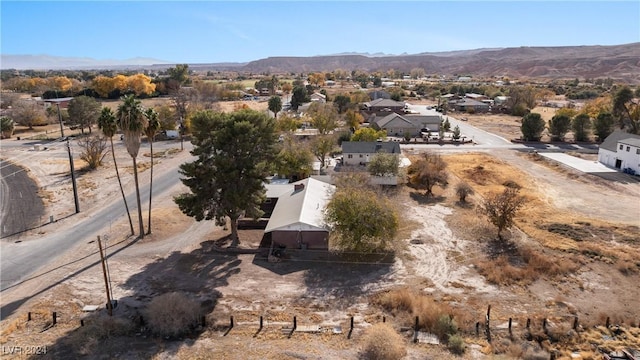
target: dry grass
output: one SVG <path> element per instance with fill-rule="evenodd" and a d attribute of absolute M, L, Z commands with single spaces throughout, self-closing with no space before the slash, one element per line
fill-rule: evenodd
<path fill-rule="evenodd" d="M 527 247 L 518 250 L 518 253 L 511 257 L 506 255 L 501 255 L 494 259 L 478 260 L 475 264 L 480 272 L 489 282 L 500 285 L 520 284 L 523 285 L 529 284 L 541 277 L 546 277 L 550 278 L 567 275 L 576 271 L 580 265 L 572 255 L 558 256 L 546 255 Z"/>
<path fill-rule="evenodd" d="M 451 334 L 451 326 L 455 327 L 457 332 L 457 326 L 462 324 L 465 328 L 474 322 L 471 314 L 452 307 L 448 304 L 443 302 L 439 302 L 428 296 L 422 295 L 406 287 L 392 290 L 376 295 L 373 302 L 381 307 L 404 323 L 413 325 L 413 320 L 417 316 L 419 321 L 418 326 L 437 335 L 442 339 L 446 339 L 446 335 Z M 444 321 L 444 318 L 455 321 Z"/>
<path fill-rule="evenodd" d="M 368 329 L 363 340 L 364 342 L 364 348 L 362 352 L 362 358 L 369 360 L 395 360 L 400 359 L 406 355 L 406 345 L 405 340 L 388 324 L 384 323 L 380 323 L 372 326 Z"/>
<path fill-rule="evenodd" d="M 108 316 L 104 314 L 87 320 L 84 326 L 77 329 L 64 338 L 64 343 L 72 348 L 77 354 L 84 355 L 92 355 L 98 348 L 102 348 L 98 345 L 104 343 L 105 340 L 116 337 L 132 335 L 135 328 L 133 323 L 127 319 L 115 316 Z"/>
<path fill-rule="evenodd" d="M 547 230 L 551 224 L 587 224 L 594 228 L 599 228 L 603 232 L 616 232 L 619 237 L 637 238 L 637 234 L 632 229 L 620 228 L 608 223 L 584 218 L 559 209 L 545 200 L 545 196 L 537 190 L 537 186 L 528 176 L 518 169 L 487 154 L 476 154 L 457 154 L 445 156 L 449 171 L 472 186 L 477 196 L 484 197 L 491 193 L 501 192 L 504 188 L 504 184 L 516 180 L 521 188 L 520 192 L 527 200 L 525 205 L 521 210 L 515 220 L 516 226 L 530 236 L 551 249 L 579 251 L 585 247 L 585 241 L 579 243 L 566 234 Z M 610 255 L 616 258 L 623 258 L 630 249 L 623 244 L 614 244 L 608 243 Z"/>
<path fill-rule="evenodd" d="M 197 325 L 201 314 L 200 305 L 197 301 L 191 299 L 182 293 L 172 292 L 155 297 L 149 304 L 146 311 L 150 330 L 155 334 L 165 337 L 167 336 L 174 337 L 187 333 L 194 329 Z"/>

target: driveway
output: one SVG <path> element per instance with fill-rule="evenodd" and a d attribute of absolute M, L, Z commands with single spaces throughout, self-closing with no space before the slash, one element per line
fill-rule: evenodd
<path fill-rule="evenodd" d="M 544 157 L 561 163 L 565 165 L 586 173 L 606 173 L 610 172 L 613 173 L 618 172 L 596 161 L 585 160 L 580 158 L 569 155 L 565 153 L 554 152 L 550 152 L 546 153 L 541 152 L 538 154 Z"/>

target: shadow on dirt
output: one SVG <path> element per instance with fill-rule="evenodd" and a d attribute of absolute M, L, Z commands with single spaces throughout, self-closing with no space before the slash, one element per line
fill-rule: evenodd
<path fill-rule="evenodd" d="M 46 357 L 55 359 L 104 358 L 152 358 L 160 352 L 170 357 L 175 357 L 180 346 L 171 346 L 172 342 L 182 345 L 193 343 L 184 340 L 198 338 L 208 327 L 206 315 L 213 311 L 222 295 L 216 288 L 227 285 L 229 278 L 240 272 L 239 266 L 242 261 L 236 254 L 224 254 L 213 250 L 225 239 L 203 241 L 200 247 L 189 253 L 174 252 L 147 265 L 138 273 L 128 278 L 122 287 L 128 296 L 117 299 L 117 305 L 113 311 L 113 316 L 109 317 L 103 305 L 99 310 L 81 318 L 84 326 L 79 326 L 59 338 L 57 342 L 50 346 Z M 168 303 L 155 313 L 149 312 L 150 302 L 162 295 L 175 292 L 180 293 L 187 301 L 183 304 Z M 167 327 L 176 322 L 180 323 L 186 317 L 188 318 L 183 332 L 173 335 L 161 334 L 159 326 Z"/>
<path fill-rule="evenodd" d="M 423 205 L 436 204 L 442 202 L 446 200 L 446 197 L 440 195 L 436 196 L 427 196 L 423 193 L 412 191 L 410 194 L 411 199 L 417 202 L 418 204 Z"/>

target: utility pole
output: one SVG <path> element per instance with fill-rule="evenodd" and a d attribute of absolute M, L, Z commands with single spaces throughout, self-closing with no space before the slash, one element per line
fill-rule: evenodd
<path fill-rule="evenodd" d="M 59 119 L 60 128 L 61 132 L 61 137 L 64 138 L 63 125 L 62 118 L 59 105 L 59 102 L 56 102 L 58 115 Z"/>
<path fill-rule="evenodd" d="M 70 165 L 70 169 L 72 182 L 74 197 L 75 213 L 80 213 L 78 195 L 74 167 L 73 158 L 71 153 L 69 140 L 67 137 L 67 144 L 68 154 Z M 63 125 L 59 102 L 56 102 L 60 126 L 61 134 L 61 138 L 65 139 L 64 138 Z"/>
<path fill-rule="evenodd" d="M 101 260 L 101 263 L 103 271 L 103 275 L 105 283 L 107 299 L 107 308 L 109 316 L 112 316 L 112 312 L 113 307 L 110 295 L 110 289 L 105 265 L 105 261 L 102 247 L 101 242 L 100 236 L 98 234 L 97 239 L 97 243 L 98 243 Z"/>
<path fill-rule="evenodd" d="M 78 213 L 80 212 L 78 194 L 75 175 L 73 158 L 71 153 L 69 140 L 67 137 L 67 146 L 70 165 L 71 178 L 72 182 L 74 196 L 75 212 Z"/>

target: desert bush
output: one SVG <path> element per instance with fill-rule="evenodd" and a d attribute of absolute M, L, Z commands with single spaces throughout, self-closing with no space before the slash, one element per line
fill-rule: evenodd
<path fill-rule="evenodd" d="M 439 316 L 434 329 L 434 333 L 442 340 L 448 340 L 450 336 L 457 334 L 458 329 L 457 325 L 453 319 L 448 315 L 444 314 Z"/>
<path fill-rule="evenodd" d="M 368 329 L 364 337 L 364 348 L 362 354 L 362 359 L 373 360 L 394 360 L 402 358 L 406 355 L 406 347 L 404 339 L 389 325 L 386 323 L 380 323 L 372 326 Z"/>
<path fill-rule="evenodd" d="M 464 340 L 460 335 L 454 334 L 448 336 L 448 349 L 453 353 L 458 355 L 462 355 L 465 351 L 465 344 Z"/>
<path fill-rule="evenodd" d="M 99 316 L 85 320 L 85 325 L 73 332 L 65 339 L 65 343 L 71 347 L 77 353 L 83 355 L 89 355 L 96 351 L 98 345 L 103 343 L 106 340 L 114 337 L 131 335 L 134 330 L 134 326 L 132 322 L 126 319 L 115 316 L 99 315 Z"/>
<path fill-rule="evenodd" d="M 101 164 L 108 151 L 106 139 L 104 137 L 96 136 L 88 136 L 79 140 L 78 143 L 82 150 L 80 158 L 88 163 L 89 169 L 93 170 L 98 168 Z"/>
<path fill-rule="evenodd" d="M 197 325 L 201 311 L 199 303 L 194 300 L 190 299 L 182 293 L 172 292 L 155 297 L 150 303 L 147 308 L 147 315 L 149 327 L 154 334 L 162 336 L 179 336 L 189 332 Z"/>

